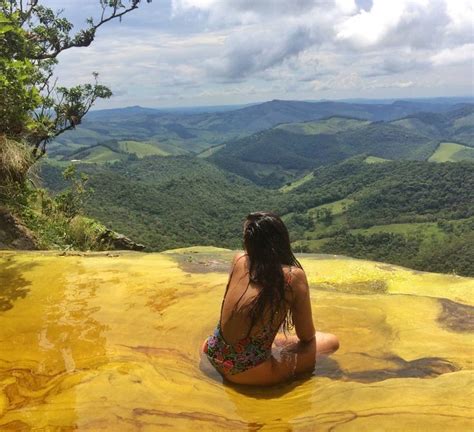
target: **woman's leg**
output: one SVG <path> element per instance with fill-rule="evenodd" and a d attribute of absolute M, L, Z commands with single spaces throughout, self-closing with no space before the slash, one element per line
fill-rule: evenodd
<path fill-rule="evenodd" d="M 318 330 L 315 334 L 316 348 L 316 355 L 326 354 L 328 355 L 336 351 L 339 347 L 339 342 L 338 337 L 330 333 L 318 332 Z M 296 336 L 286 336 L 282 334 L 278 334 L 273 343 L 277 349 L 295 350 L 298 351 L 298 346 L 304 345 L 299 340 Z"/>
<path fill-rule="evenodd" d="M 315 337 L 311 342 L 301 342 L 294 336 L 283 339 L 280 335 L 275 341 L 275 347 L 272 351 L 272 355 L 270 359 L 263 363 L 257 366 L 239 374 L 226 376 L 227 379 L 235 383 L 257 385 L 273 385 L 287 380 L 295 375 L 307 372 L 311 372 L 314 368 L 317 356 L 333 354 L 339 347 L 339 342 L 336 336 L 328 333 L 316 332 Z"/>

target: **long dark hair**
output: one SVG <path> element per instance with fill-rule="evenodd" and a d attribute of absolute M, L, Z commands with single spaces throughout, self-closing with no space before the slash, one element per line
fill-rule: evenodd
<path fill-rule="evenodd" d="M 287 228 L 279 216 L 270 212 L 255 212 L 248 215 L 244 224 L 243 240 L 245 249 L 249 259 L 249 283 L 254 283 L 261 286 L 261 290 L 248 306 L 249 314 L 251 322 L 248 334 L 256 323 L 262 318 L 266 308 L 269 308 L 272 325 L 277 318 L 285 331 L 293 327 L 291 312 L 288 307 L 286 292 L 287 286 L 282 268 L 283 265 L 302 267 L 292 252 Z M 284 318 L 281 313 L 285 313 Z"/>

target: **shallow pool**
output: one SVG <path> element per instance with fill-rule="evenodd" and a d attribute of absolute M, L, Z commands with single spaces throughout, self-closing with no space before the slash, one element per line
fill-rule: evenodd
<path fill-rule="evenodd" d="M 84 256 L 61 256 L 57 253 L 0 252 L 0 430 L 77 430 L 94 431 L 216 430 L 447 431 L 474 430 L 473 384 L 474 332 L 473 303 L 474 279 L 418 272 L 384 264 L 340 257 L 304 255 L 300 258 L 311 284 L 314 319 L 318 329 L 335 333 L 340 338 L 341 348 L 334 356 L 318 362 L 315 373 L 292 383 L 269 389 L 251 389 L 228 386 L 205 362 L 200 362 L 199 345 L 216 325 L 232 252 L 214 248 L 193 248 L 159 254 L 95 254 Z"/>

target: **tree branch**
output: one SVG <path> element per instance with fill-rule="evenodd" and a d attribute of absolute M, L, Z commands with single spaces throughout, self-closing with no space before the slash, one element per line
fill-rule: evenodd
<path fill-rule="evenodd" d="M 29 8 L 24 12 L 22 10 L 20 23 L 22 27 L 24 23 L 28 21 L 33 11 L 37 5 L 39 0 L 30 0 Z"/>
<path fill-rule="evenodd" d="M 96 31 L 103 25 L 108 22 L 115 19 L 119 19 L 139 7 L 140 0 L 132 0 L 130 7 L 124 9 L 123 11 L 119 12 L 118 6 L 118 2 L 115 3 L 113 7 L 113 11 L 110 16 L 104 18 L 106 7 L 103 7 L 101 18 L 97 24 L 93 24 L 88 28 L 78 33 L 73 39 L 65 41 L 62 45 L 59 41 L 53 48 L 54 48 L 52 52 L 44 52 L 32 57 L 33 59 L 38 60 L 54 59 L 62 52 L 71 48 L 80 47 L 86 47 L 90 45 L 94 39 Z M 50 40 L 46 39 L 38 42 L 51 42 Z M 148 4 L 151 0 L 147 0 Z"/>

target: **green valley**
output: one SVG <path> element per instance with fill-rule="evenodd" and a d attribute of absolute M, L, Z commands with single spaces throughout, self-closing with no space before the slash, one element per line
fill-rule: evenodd
<path fill-rule="evenodd" d="M 336 253 L 402 264 L 413 268 L 474 274 L 474 268 L 469 245 L 472 240 L 474 213 L 474 164 L 468 161 L 451 164 L 420 161 L 387 161 L 383 163 L 367 163 L 364 156 L 358 156 L 339 163 L 320 167 L 293 184 L 278 191 L 258 186 L 205 160 L 190 156 L 150 156 L 142 159 L 126 160 L 111 164 L 85 164 L 76 166 L 88 175 L 95 191 L 86 206 L 87 212 L 115 230 L 123 232 L 147 246 L 148 250 L 158 250 L 202 244 L 239 248 L 242 218 L 250 211 L 266 209 L 281 214 L 290 231 L 296 250 L 304 252 Z M 52 190 L 61 191 L 60 168 L 45 163 L 42 174 L 46 184 Z M 456 248 L 463 251 L 464 259 L 452 252 Z M 439 256 L 444 251 L 451 251 L 449 256 Z"/>
<path fill-rule="evenodd" d="M 276 100 L 232 110 L 209 112 L 170 112 L 136 107 L 95 112 L 75 131 L 60 136 L 50 147 L 50 157 L 41 163 L 41 176 L 46 187 L 56 194 L 68 187 L 60 173 L 70 162 L 88 178 L 87 187 L 93 191 L 85 202 L 85 213 L 111 229 L 125 234 L 151 251 L 199 245 L 241 248 L 241 221 L 250 211 L 271 210 L 281 215 L 288 226 L 294 246 L 300 252 L 340 254 L 400 264 L 417 269 L 474 275 L 474 261 L 471 250 L 474 217 L 473 104 L 464 103 L 452 104 L 396 101 L 388 104 L 280 101 Z"/>

